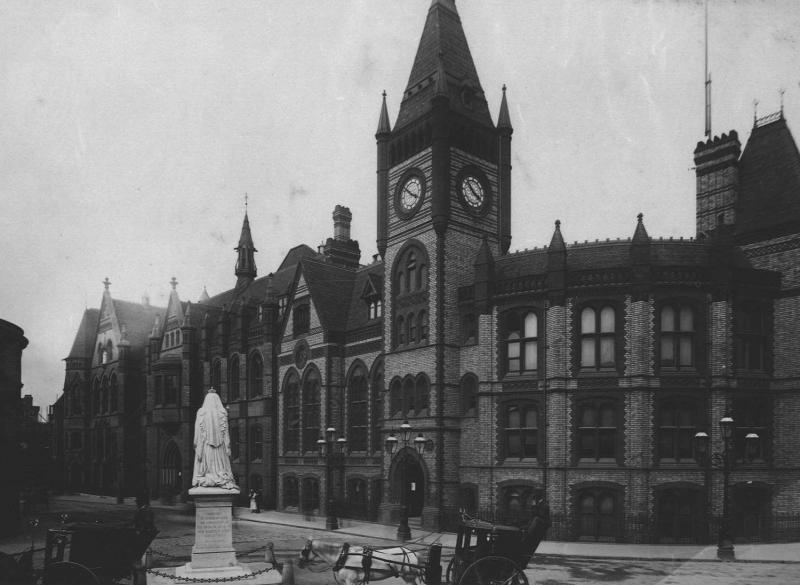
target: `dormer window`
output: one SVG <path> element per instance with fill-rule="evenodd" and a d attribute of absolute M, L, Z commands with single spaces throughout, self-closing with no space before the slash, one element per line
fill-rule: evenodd
<path fill-rule="evenodd" d="M 377 298 L 371 300 L 367 300 L 368 312 L 368 319 L 372 320 L 373 319 L 381 318 L 383 315 L 383 303 L 381 299 Z"/>

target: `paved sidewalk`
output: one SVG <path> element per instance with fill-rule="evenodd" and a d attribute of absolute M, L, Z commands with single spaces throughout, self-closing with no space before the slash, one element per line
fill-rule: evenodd
<path fill-rule="evenodd" d="M 543 541 L 537 550 L 536 555 L 566 556 L 580 558 L 588 558 L 693 561 L 717 561 L 716 545 L 662 545 Z M 739 544 L 735 546 L 736 560 L 748 562 L 777 562 L 800 563 L 800 542 L 773 544 Z M 246 508 L 234 508 L 234 517 L 241 520 L 310 528 L 314 530 L 325 530 L 325 518 L 305 517 L 301 515 L 274 511 L 251 512 Z M 333 539 L 336 535 L 365 536 L 396 542 L 396 526 L 345 519 L 339 519 L 340 529 L 331 532 Z M 427 545 L 439 542 L 443 547 L 454 548 L 456 539 L 455 534 L 432 532 L 412 527 L 412 539 L 409 544 Z"/>

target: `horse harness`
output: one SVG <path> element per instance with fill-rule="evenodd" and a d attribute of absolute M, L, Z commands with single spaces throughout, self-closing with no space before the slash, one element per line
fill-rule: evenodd
<path fill-rule="evenodd" d="M 338 557 L 332 568 L 334 575 L 340 570 L 346 568 L 361 568 L 364 572 L 364 576 L 363 583 L 369 583 L 371 575 L 373 555 L 374 549 L 366 546 L 362 547 L 360 567 L 348 566 L 347 561 L 348 556 L 355 556 L 360 553 L 350 553 L 350 545 L 346 541 L 343 545 Z M 384 561 L 391 576 L 399 579 L 401 576 L 398 566 L 418 567 L 410 562 L 409 552 L 405 549 L 401 547 L 403 557 L 401 561 L 394 562 L 381 558 L 379 560 Z M 378 569 L 379 572 L 384 572 L 384 569 Z"/>

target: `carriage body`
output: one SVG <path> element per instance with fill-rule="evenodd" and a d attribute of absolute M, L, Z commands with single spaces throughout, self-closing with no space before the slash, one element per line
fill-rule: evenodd
<path fill-rule="evenodd" d="M 58 528 L 47 530 L 43 585 L 71 583 L 80 584 L 96 584 L 103 585 L 131 575 L 133 564 L 140 559 L 158 532 L 154 527 L 137 529 L 129 524 L 100 524 L 75 522 L 66 524 Z"/>
<path fill-rule="evenodd" d="M 529 543 L 525 538 L 525 532 L 518 527 L 496 524 L 477 519 L 464 519 L 458 527 L 454 554 L 447 568 L 446 581 L 451 585 L 528 585 L 524 571 L 535 549 L 531 550 Z"/>

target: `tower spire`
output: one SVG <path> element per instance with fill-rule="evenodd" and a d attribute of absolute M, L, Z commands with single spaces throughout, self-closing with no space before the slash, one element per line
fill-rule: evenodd
<path fill-rule="evenodd" d="M 708 0 L 706 0 L 705 5 L 705 81 L 705 136 L 710 139 L 712 135 L 711 124 L 711 75 L 709 69 L 708 46 Z"/>
<path fill-rule="evenodd" d="M 238 246 L 234 249 L 238 254 L 235 270 L 237 278 L 237 288 L 248 284 L 254 280 L 257 274 L 256 266 L 254 258 L 254 253 L 258 251 L 254 246 L 252 239 L 247 211 L 245 211 L 245 214 Z"/>

